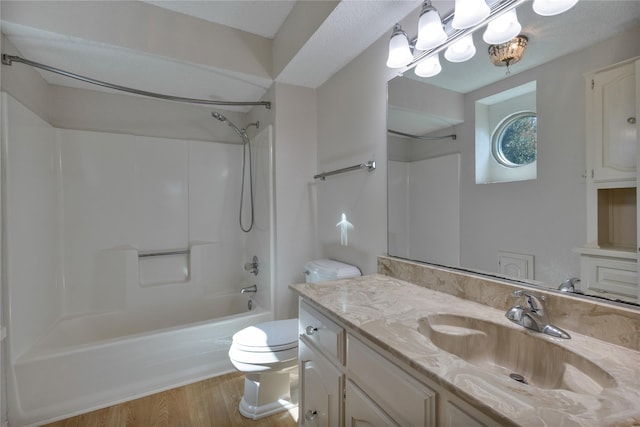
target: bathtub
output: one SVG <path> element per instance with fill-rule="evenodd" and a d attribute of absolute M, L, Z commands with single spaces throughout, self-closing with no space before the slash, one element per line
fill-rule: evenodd
<path fill-rule="evenodd" d="M 273 319 L 272 313 L 253 303 L 253 309 L 248 309 L 249 296 L 235 294 L 201 300 L 186 307 L 157 307 L 144 311 L 115 311 L 67 317 L 54 324 L 46 335 L 16 360 L 8 374 L 10 409 L 9 419 L 12 426 L 21 426 L 55 420 L 229 372 L 233 370 L 227 355 L 232 335 L 239 330 L 252 324 Z"/>

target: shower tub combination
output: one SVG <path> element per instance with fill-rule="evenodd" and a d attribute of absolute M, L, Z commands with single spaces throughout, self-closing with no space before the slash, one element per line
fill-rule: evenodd
<path fill-rule="evenodd" d="M 21 426 L 55 420 L 235 370 L 227 357 L 234 333 L 255 323 L 272 320 L 272 254 L 273 228 L 272 127 L 260 131 L 251 142 L 255 162 L 253 167 L 255 222 L 250 233 L 243 233 L 238 225 L 242 158 L 245 145 L 167 139 L 54 128 L 7 94 L 3 93 L 3 161 L 7 179 L 3 182 L 6 229 L 4 253 L 7 335 L 4 367 L 7 384 L 7 408 L 10 425 Z M 261 261 L 257 277 L 241 268 L 255 254 Z M 241 294 L 241 288 L 257 284 L 257 294 Z"/>
<path fill-rule="evenodd" d="M 20 408 L 21 412 L 10 416 L 21 425 L 64 417 L 173 387 L 222 374 L 234 370 L 227 357 L 233 334 L 244 327 L 272 319 L 271 313 L 253 303 L 253 310 L 248 310 L 249 297 L 238 293 L 209 299 L 181 309 L 174 307 L 157 307 L 147 313 L 111 312 L 67 318 L 56 323 L 46 336 L 16 361 L 11 378 L 19 400 L 12 408 Z"/>

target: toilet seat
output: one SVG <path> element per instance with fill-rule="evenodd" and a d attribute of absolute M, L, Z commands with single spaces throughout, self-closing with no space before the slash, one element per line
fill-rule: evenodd
<path fill-rule="evenodd" d="M 260 370 L 263 370 L 267 367 L 273 365 L 272 368 L 291 361 L 297 361 L 298 351 L 297 346 L 288 350 L 273 352 L 274 351 L 256 352 L 247 352 L 236 349 L 232 346 L 229 352 L 229 357 L 234 365 L 242 364 L 243 365 L 252 365 L 261 366 Z M 247 370 L 246 366 L 245 368 L 239 370 Z"/>
<path fill-rule="evenodd" d="M 286 350 L 297 347 L 298 339 L 298 319 L 290 319 L 264 322 L 245 328 L 233 335 L 232 341 L 234 346 L 238 349 L 249 352 L 257 352 L 280 351 Z"/>
<path fill-rule="evenodd" d="M 283 320 L 264 322 L 248 327 L 234 334 L 229 356 L 234 365 L 240 370 L 249 372 L 266 370 L 270 366 L 274 368 L 283 366 L 297 360 L 298 352 L 298 319 L 287 319 Z"/>

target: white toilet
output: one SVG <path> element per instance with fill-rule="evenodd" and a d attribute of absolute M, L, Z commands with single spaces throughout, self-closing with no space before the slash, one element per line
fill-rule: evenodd
<path fill-rule="evenodd" d="M 239 405 L 240 412 L 243 416 L 256 420 L 297 406 L 291 395 L 291 386 L 290 373 L 297 364 L 298 350 L 298 319 L 288 319 L 260 323 L 246 328 L 234 334 L 229 353 L 230 361 L 238 371 L 245 373 L 244 394 Z M 361 273 L 357 267 L 329 259 L 322 259 L 307 262 L 304 267 L 306 282 L 319 282 L 360 276 Z"/>

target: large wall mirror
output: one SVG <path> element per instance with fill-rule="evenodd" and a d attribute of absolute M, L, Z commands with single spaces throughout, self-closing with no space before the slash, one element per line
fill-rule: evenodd
<path fill-rule="evenodd" d="M 441 55 L 442 73 L 432 78 L 419 78 L 410 69 L 388 83 L 388 255 L 425 262 L 510 277 L 556 290 L 565 280 L 582 275 L 579 248 L 587 244 L 586 97 L 586 74 L 640 56 L 640 44 L 627 42 L 637 39 L 640 29 L 640 2 L 618 1 L 580 1 L 574 8 L 563 14 L 551 17 L 541 17 L 532 12 L 530 2 L 518 7 L 518 17 L 529 44 L 522 60 L 511 67 L 510 74 L 490 62 L 481 29 L 474 34 L 476 55 L 465 63 L 449 63 Z M 528 116 L 535 118 L 537 135 L 535 156 L 514 161 L 525 165 L 499 164 L 495 131 Z M 452 1 L 433 3 L 445 13 L 454 9 Z M 605 27 L 602 22 L 616 23 Z"/>

